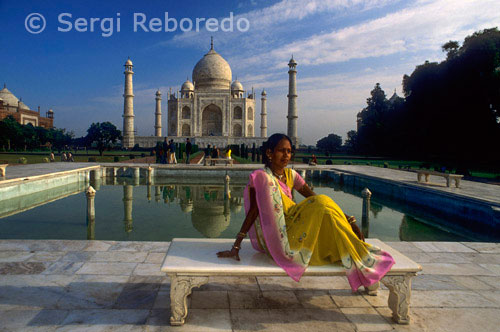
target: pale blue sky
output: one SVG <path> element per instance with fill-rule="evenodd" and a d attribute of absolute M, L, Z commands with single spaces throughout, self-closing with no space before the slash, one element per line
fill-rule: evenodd
<path fill-rule="evenodd" d="M 311 144 L 333 132 L 346 138 L 346 132 L 356 128 L 356 115 L 363 107 L 371 89 L 379 81 L 389 97 L 395 88 L 400 95 L 402 77 L 426 60 L 440 61 L 445 58 L 439 47 L 449 40 L 461 40 L 475 31 L 500 25 L 500 1 L 496 0 L 404 0 L 228 1 L 22 1 L 0 0 L 0 21 L 2 50 L 0 54 L 0 84 L 5 82 L 11 91 L 31 108 L 54 109 L 56 126 L 74 131 L 77 136 L 84 135 L 91 122 L 110 121 L 122 130 L 123 94 L 123 65 L 129 55 L 134 63 L 135 125 L 140 136 L 150 136 L 154 130 L 154 93 L 159 87 L 165 95 L 170 86 L 176 91 L 192 71 L 194 65 L 210 48 L 210 36 L 214 36 L 215 49 L 230 63 L 233 73 L 248 91 L 252 86 L 259 92 L 265 87 L 268 95 L 268 133 L 286 132 L 287 93 L 288 83 L 287 64 L 292 52 L 298 64 L 297 70 L 299 121 L 298 133 L 304 143 Z M 165 13 L 179 21 L 185 17 L 195 22 L 197 18 L 215 18 L 219 21 L 233 13 L 233 32 L 208 32 L 202 22 L 200 31 L 183 32 L 179 29 L 173 32 L 134 31 L 134 13 L 143 13 L 147 24 L 155 17 L 164 25 Z M 26 17 L 33 12 L 42 14 L 47 22 L 45 30 L 37 34 L 30 34 L 25 28 Z M 74 25 L 77 18 L 99 18 L 93 31 L 77 32 Z M 248 31 L 239 32 L 235 23 L 242 18 L 250 23 Z M 71 13 L 61 18 L 73 25 L 70 32 L 57 31 L 69 27 L 58 16 L 63 13 Z M 110 21 L 101 29 L 101 21 L 104 17 L 112 19 L 113 31 L 109 29 Z M 120 31 L 116 31 L 118 17 L 120 21 Z M 165 115 L 162 128 L 167 128 Z"/>

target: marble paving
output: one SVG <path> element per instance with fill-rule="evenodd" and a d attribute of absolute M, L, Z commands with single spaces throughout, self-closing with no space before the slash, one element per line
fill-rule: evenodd
<path fill-rule="evenodd" d="M 188 319 L 183 327 L 169 326 L 170 308 L 170 281 L 158 271 L 170 243 L 157 242 L 81 241 L 49 240 L 0 240 L 0 331 L 276 331 L 495 331 L 500 324 L 500 243 L 393 242 L 388 244 L 422 265 L 424 270 L 414 279 L 411 310 L 412 324 L 407 326 L 394 324 L 390 318 L 391 313 L 387 306 L 388 289 L 383 288 L 376 297 L 351 292 L 345 277 L 304 277 L 299 284 L 286 277 L 211 277 L 209 283 L 194 291 L 190 298 Z"/>

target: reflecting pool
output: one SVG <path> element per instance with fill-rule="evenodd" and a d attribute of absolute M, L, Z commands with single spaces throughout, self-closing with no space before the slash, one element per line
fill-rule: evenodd
<path fill-rule="evenodd" d="M 87 223 L 87 201 L 84 184 L 54 189 L 1 202 L 0 207 L 0 239 L 85 239 L 108 240 L 168 241 L 175 237 L 187 237 L 232 238 L 239 230 L 244 219 L 243 194 L 246 177 L 230 179 L 229 183 L 224 183 L 224 179 L 190 179 L 189 183 L 182 179 L 156 178 L 153 185 L 139 184 L 127 178 L 106 178 L 102 184 L 100 180 L 91 183 L 97 190 L 95 197 L 95 222 Z M 444 222 L 392 202 L 384 202 L 372 197 L 368 224 L 363 225 L 363 231 L 366 235 L 386 241 L 491 241 L 487 235 L 473 234 L 443 227 Z M 331 182 L 310 182 L 316 193 L 331 196 L 346 213 L 356 216 L 360 226 L 362 218 L 362 199 L 359 193 L 349 193 Z M 298 203 L 303 199 L 300 194 L 295 193 L 295 199 Z"/>

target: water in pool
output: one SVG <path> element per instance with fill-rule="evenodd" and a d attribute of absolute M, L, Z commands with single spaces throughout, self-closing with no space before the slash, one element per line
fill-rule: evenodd
<path fill-rule="evenodd" d="M 183 180 L 155 179 L 155 185 L 135 185 L 125 178 L 113 179 L 114 184 L 101 185 L 93 183 L 98 189 L 95 196 L 95 224 L 87 225 L 86 217 L 87 201 L 84 190 L 85 186 L 80 184 L 78 188 L 56 188 L 25 197 L 4 201 L 0 205 L 0 238 L 7 239 L 85 239 L 108 240 L 168 241 L 175 237 L 209 238 L 233 238 L 239 230 L 244 219 L 243 192 L 246 178 L 232 179 L 229 183 L 230 192 L 227 196 L 223 179 L 196 179 L 197 184 L 180 183 Z M 488 241 L 487 235 L 482 235 L 451 231 L 440 226 L 441 222 L 428 216 L 423 217 L 407 212 L 403 206 L 395 207 L 391 203 L 389 207 L 372 196 L 369 225 L 362 230 L 370 236 L 386 241 Z M 356 216 L 360 226 L 362 217 L 362 198 L 343 191 L 332 183 L 314 182 L 308 181 L 317 194 L 324 194 L 333 198 L 346 213 Z M 297 203 L 303 199 L 300 194 L 294 193 Z"/>

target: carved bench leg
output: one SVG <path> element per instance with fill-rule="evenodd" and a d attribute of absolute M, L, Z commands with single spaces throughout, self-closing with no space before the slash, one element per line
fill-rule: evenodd
<path fill-rule="evenodd" d="M 459 188 L 460 186 L 460 179 L 459 178 L 455 178 L 455 184 L 456 188 Z"/>
<path fill-rule="evenodd" d="M 368 287 L 364 287 L 367 294 L 371 296 L 376 296 L 378 294 L 378 290 L 380 285 L 380 282 L 377 282 Z"/>
<path fill-rule="evenodd" d="M 382 279 L 383 284 L 388 287 L 390 291 L 388 301 L 388 305 L 392 312 L 392 316 L 393 320 L 399 324 L 410 324 L 410 319 L 409 312 L 411 293 L 411 278 L 416 275 L 412 273 L 408 273 L 404 275 L 392 276 L 387 276 Z"/>
<path fill-rule="evenodd" d="M 449 176 L 445 177 L 446 179 L 446 183 L 447 187 L 450 187 L 450 180 Z"/>
<path fill-rule="evenodd" d="M 5 175 L 5 167 L 0 167 L 0 177 L 4 177 Z"/>
<path fill-rule="evenodd" d="M 187 302 L 187 296 L 191 294 L 192 288 L 199 287 L 204 284 L 208 283 L 208 277 L 199 277 L 183 276 L 171 275 L 171 288 L 170 292 L 171 302 L 171 314 L 170 321 L 171 325 L 175 326 L 179 326 L 184 324 L 186 318 L 188 313 Z"/>
<path fill-rule="evenodd" d="M 422 178 L 422 174 L 419 173 L 417 174 L 418 182 L 421 182 Z"/>

